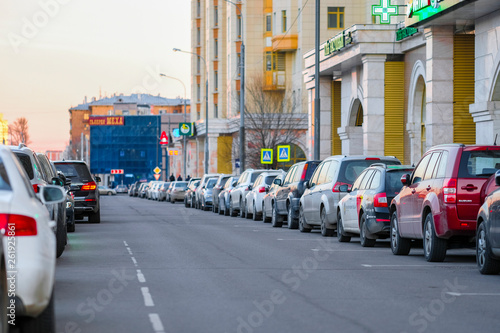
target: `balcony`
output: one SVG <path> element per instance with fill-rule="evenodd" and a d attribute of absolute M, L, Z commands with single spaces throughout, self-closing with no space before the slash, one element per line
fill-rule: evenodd
<path fill-rule="evenodd" d="M 298 36 L 297 34 L 294 34 L 290 35 L 279 35 L 273 36 L 272 41 L 273 52 L 292 52 L 297 50 L 298 46 Z"/>

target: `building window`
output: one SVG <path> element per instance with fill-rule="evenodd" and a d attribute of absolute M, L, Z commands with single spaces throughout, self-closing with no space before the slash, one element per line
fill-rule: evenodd
<path fill-rule="evenodd" d="M 268 71 L 272 71 L 272 56 L 271 52 L 266 52 L 265 59 L 265 70 Z"/>
<path fill-rule="evenodd" d="M 217 118 L 218 118 L 218 104 L 214 104 L 214 117 Z"/>
<path fill-rule="evenodd" d="M 130 115 L 129 110 L 123 110 L 122 113 L 122 115 L 129 115 L 129 113 Z"/>
<path fill-rule="evenodd" d="M 267 32 L 271 32 L 272 26 L 271 15 L 269 14 L 267 14 L 265 20 L 265 31 Z"/>
<path fill-rule="evenodd" d="M 218 71 L 214 71 L 214 85 L 215 91 L 218 91 Z"/>
<path fill-rule="evenodd" d="M 237 18 L 237 38 L 241 38 L 242 30 L 242 24 L 241 15 L 238 15 Z"/>
<path fill-rule="evenodd" d="M 198 17 L 202 16 L 201 15 L 201 1 L 199 0 L 197 0 L 196 15 Z"/>
<path fill-rule="evenodd" d="M 197 84 L 197 101 L 200 102 L 201 100 L 201 95 L 200 97 L 201 93 L 201 89 L 200 84 Z"/>
<path fill-rule="evenodd" d="M 218 39 L 214 39 L 214 56 L 216 60 L 218 57 Z"/>
<path fill-rule="evenodd" d="M 197 57 L 197 74 L 200 74 L 201 68 L 200 69 L 201 65 L 201 62 L 200 57 Z"/>
<path fill-rule="evenodd" d="M 113 110 L 108 110 L 108 114 L 109 116 L 113 115 L 114 111 L 113 113 Z"/>
<path fill-rule="evenodd" d="M 282 31 L 284 34 L 287 30 L 287 21 L 286 10 L 282 10 Z"/>
<path fill-rule="evenodd" d="M 89 118 L 89 114 L 87 113 L 85 113 L 83 118 L 85 119 L 83 120 L 88 120 Z"/>
<path fill-rule="evenodd" d="M 328 16 L 327 20 L 328 24 L 328 29 L 339 29 L 344 28 L 344 7 L 328 7 Z"/>
<path fill-rule="evenodd" d="M 214 6 L 214 25 L 217 26 L 218 26 L 218 6 Z"/>
<path fill-rule="evenodd" d="M 201 30 L 198 26 L 197 31 L 197 35 L 196 39 L 197 41 L 197 45 L 200 45 L 201 43 Z"/>
<path fill-rule="evenodd" d="M 241 55 L 239 52 L 237 55 L 237 71 L 239 77 L 241 74 Z"/>

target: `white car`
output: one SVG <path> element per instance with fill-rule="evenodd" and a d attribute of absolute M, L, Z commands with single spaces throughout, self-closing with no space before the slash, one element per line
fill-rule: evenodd
<path fill-rule="evenodd" d="M 262 172 L 251 186 L 251 190 L 246 194 L 245 202 L 244 206 L 246 210 L 246 218 L 253 217 L 253 220 L 258 220 L 261 218 L 263 209 L 262 210 L 263 205 L 262 205 L 264 196 L 268 193 L 269 189 L 272 184 L 274 179 L 279 175 L 287 174 L 283 171 L 279 170 L 277 171 Z"/>
<path fill-rule="evenodd" d="M 10 299 L 9 306 L 15 299 L 15 309 L 9 309 L 7 320 L 19 328 L 19 332 L 55 332 L 54 302 L 53 293 L 56 258 L 56 238 L 54 232 L 57 223 L 50 219 L 49 212 L 43 204 L 47 203 L 56 204 L 65 201 L 66 195 L 62 187 L 50 185 L 40 187 L 38 195 L 34 191 L 26 173 L 19 161 L 11 151 L 7 148 L 0 146 L 0 204 L 1 228 L 4 234 L 3 245 L 5 259 L 8 271 L 9 286 L 15 281 L 15 291 L 7 291 L 16 296 Z"/>
<path fill-rule="evenodd" d="M 104 185 L 100 185 L 98 186 L 99 194 L 102 195 L 107 195 L 112 196 L 110 195 L 115 195 L 117 194 L 115 190 L 111 188 L 103 186 Z"/>

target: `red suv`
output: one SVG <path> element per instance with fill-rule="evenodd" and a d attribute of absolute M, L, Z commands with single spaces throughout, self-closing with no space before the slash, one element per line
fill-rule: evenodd
<path fill-rule="evenodd" d="M 394 255 L 408 255 L 411 245 L 411 239 L 423 239 L 424 254 L 427 261 L 434 262 L 443 261 L 448 248 L 473 244 L 476 230 L 476 218 L 484 196 L 480 194 L 488 179 L 500 166 L 500 146 L 467 146 L 460 144 L 449 144 L 432 147 L 421 159 L 411 175 L 407 174 L 403 176 L 401 180 L 404 186 L 399 195 L 395 197 L 391 204 L 391 248 Z"/>

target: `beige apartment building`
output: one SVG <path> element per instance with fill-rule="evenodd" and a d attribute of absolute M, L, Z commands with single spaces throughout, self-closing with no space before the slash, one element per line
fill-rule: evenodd
<path fill-rule="evenodd" d="M 195 122 L 196 136 L 190 140 L 188 150 L 198 157 L 198 163 L 188 171 L 192 175 L 204 174 L 205 142 L 207 136 L 205 125 L 208 104 L 208 140 L 209 172 L 238 173 L 242 171 L 235 169 L 235 160 L 238 156 L 240 112 L 239 107 L 242 68 L 240 64 L 242 44 L 245 48 L 245 115 L 246 147 L 253 147 L 248 134 L 253 131 L 252 122 L 247 121 L 248 113 L 255 112 L 256 91 L 260 90 L 262 96 L 285 95 L 286 105 L 281 111 L 287 114 L 287 121 L 293 123 L 297 133 L 295 142 L 279 142 L 279 144 L 291 144 L 291 160 L 288 164 L 312 157 L 312 115 L 303 75 L 305 54 L 314 48 L 315 32 L 315 1 L 299 0 L 254 0 L 250 1 L 192 0 L 192 26 L 191 37 L 192 67 L 192 104 L 191 121 Z M 380 1 L 352 0 L 322 0 L 320 11 L 320 40 L 324 41 L 356 23 L 374 23 L 370 5 L 376 5 Z M 205 99 L 206 83 L 208 83 L 208 103 Z M 279 124 L 275 124 L 272 130 L 279 130 Z M 247 155 L 247 161 L 255 157 Z"/>

